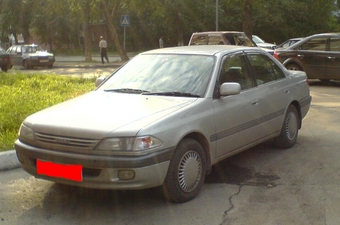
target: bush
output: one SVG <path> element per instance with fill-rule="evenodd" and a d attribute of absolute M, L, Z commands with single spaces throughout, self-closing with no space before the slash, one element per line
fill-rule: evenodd
<path fill-rule="evenodd" d="M 14 144 L 20 125 L 27 116 L 42 109 L 75 97 L 90 91 L 94 89 L 94 79 L 96 78 L 89 79 L 78 77 L 69 77 L 57 75 L 24 74 L 21 73 L 0 73 L 0 151 L 12 149 L 14 148 Z"/>

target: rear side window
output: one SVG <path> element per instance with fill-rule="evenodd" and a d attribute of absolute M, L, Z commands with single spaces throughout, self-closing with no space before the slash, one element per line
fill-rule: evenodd
<path fill-rule="evenodd" d="M 340 38 L 331 38 L 330 41 L 330 51 L 334 51 L 339 52 L 340 50 Z"/>
<path fill-rule="evenodd" d="M 315 38 L 306 42 L 300 46 L 300 50 L 318 51 L 324 51 L 326 50 L 326 46 L 327 38 Z"/>
<path fill-rule="evenodd" d="M 249 60 L 251 64 L 253 72 L 255 76 L 258 85 L 285 78 L 285 76 L 281 69 L 270 59 L 266 56 L 261 54 L 251 54 L 253 55 L 248 55 Z"/>

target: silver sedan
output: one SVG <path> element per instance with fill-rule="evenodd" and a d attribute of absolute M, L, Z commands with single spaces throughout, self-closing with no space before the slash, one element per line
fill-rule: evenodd
<path fill-rule="evenodd" d="M 300 71 L 288 71 L 269 54 L 258 48 L 234 46 L 185 46 L 187 47 L 165 48 L 141 53 L 119 69 L 107 79 L 98 79 L 96 90 L 79 97 L 38 112 L 25 119 L 20 129 L 19 137 L 15 144 L 16 151 L 23 168 L 29 173 L 39 178 L 67 184 L 93 188 L 118 189 L 141 189 L 161 186 L 166 198 L 175 202 L 189 201 L 198 194 L 203 184 L 206 174 L 210 172 L 213 165 L 222 160 L 258 144 L 270 140 L 278 147 L 289 148 L 295 144 L 302 121 L 310 108 L 311 98 L 305 73 Z"/>

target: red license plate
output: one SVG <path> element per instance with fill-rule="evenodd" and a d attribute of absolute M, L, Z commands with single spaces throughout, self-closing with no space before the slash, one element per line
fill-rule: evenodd
<path fill-rule="evenodd" d="M 37 174 L 42 175 L 70 180 L 78 182 L 80 182 L 83 180 L 82 173 L 82 165 L 58 164 L 60 163 L 58 163 L 48 162 L 37 159 L 36 163 L 37 167 Z"/>

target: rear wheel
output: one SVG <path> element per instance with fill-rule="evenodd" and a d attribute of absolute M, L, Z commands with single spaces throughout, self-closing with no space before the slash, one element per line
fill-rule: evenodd
<path fill-rule="evenodd" d="M 197 141 L 188 138 L 181 141 L 178 146 L 174 153 L 173 157 L 170 162 L 169 168 L 164 182 L 162 188 L 166 199 L 175 202 L 185 202 L 190 200 L 197 196 L 200 190 L 203 185 L 206 173 L 206 159 L 204 151 L 201 145 Z"/>
<path fill-rule="evenodd" d="M 274 146 L 282 148 L 289 148 L 293 146 L 296 142 L 298 134 L 299 126 L 299 118 L 297 110 L 294 105 L 290 105 L 285 116 L 284 122 L 281 131 L 280 136 L 274 138 Z"/>
<path fill-rule="evenodd" d="M 286 65 L 286 67 L 288 70 L 299 71 L 303 71 L 301 67 L 294 63 Z"/>

